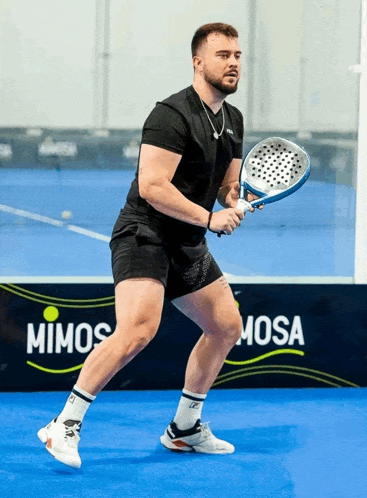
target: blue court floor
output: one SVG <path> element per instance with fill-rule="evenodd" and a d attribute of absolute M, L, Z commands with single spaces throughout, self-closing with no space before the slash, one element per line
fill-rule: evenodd
<path fill-rule="evenodd" d="M 59 463 L 48 454 L 36 436 L 37 430 L 52 419 L 62 408 L 67 396 L 67 392 L 31 393 L 0 393 L 0 416 L 1 430 L 0 453 L 0 497 L 5 498 L 90 498 L 164 498 L 217 498 L 367 498 L 367 389 L 340 388 L 336 389 L 318 389 L 240 390 L 212 390 L 209 394 L 203 410 L 203 421 L 210 420 L 212 429 L 217 435 L 230 441 L 237 447 L 233 455 L 174 454 L 160 446 L 159 437 L 174 414 L 180 394 L 176 391 L 115 392 L 107 391 L 101 393 L 91 407 L 84 421 L 81 436 L 80 452 L 83 463 L 81 470 L 73 470 Z"/>
<path fill-rule="evenodd" d="M 92 170 L 68 170 L 64 171 L 33 169 L 18 169 L 14 170 L 3 168 L 0 177 L 0 276 L 92 276 L 111 277 L 110 251 L 108 245 L 113 226 L 125 199 L 135 172 L 131 170 L 120 171 Z M 280 202 L 266 206 L 263 212 L 247 213 L 246 219 L 233 235 L 219 238 L 214 234 L 208 233 L 208 242 L 211 251 L 223 272 L 236 276 L 331 276 L 352 277 L 354 273 L 355 203 L 355 189 L 343 185 L 309 180 L 298 192 Z"/>

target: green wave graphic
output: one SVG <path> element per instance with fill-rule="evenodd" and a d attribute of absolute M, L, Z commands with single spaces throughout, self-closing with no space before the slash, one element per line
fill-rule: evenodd
<path fill-rule="evenodd" d="M 334 387 L 344 387 L 340 385 L 339 385 L 318 377 L 298 372 L 292 372 L 279 370 L 276 370 L 272 371 L 260 371 L 242 374 L 223 381 L 213 383 L 213 387 L 224 383 L 229 381 L 248 376 L 258 375 L 271 374 L 282 374 L 299 376 L 313 379 L 326 384 L 330 385 Z"/>
<path fill-rule="evenodd" d="M 282 373 L 290 375 L 302 376 L 312 378 L 321 382 L 338 387 L 345 387 L 330 381 L 329 379 L 340 382 L 352 387 L 359 387 L 358 385 L 336 376 L 320 371 L 304 367 L 300 367 L 291 365 L 264 365 L 262 366 L 258 366 L 235 370 L 218 376 L 213 386 L 225 383 L 242 377 L 260 374 L 278 373 Z M 324 380 L 320 375 L 329 378 Z M 267 370 L 276 368 L 282 370 Z M 319 376 L 309 375 L 311 374 L 316 374 Z M 302 372 L 308 372 L 307 374 Z"/>
<path fill-rule="evenodd" d="M 8 287 L 15 289 L 24 293 L 24 294 L 28 294 L 32 296 L 39 297 L 46 299 L 53 299 L 57 301 L 72 303 L 90 303 L 102 301 L 106 301 L 113 300 L 115 296 L 110 296 L 102 298 L 86 299 L 67 299 L 41 294 L 25 289 L 14 284 L 8 284 Z"/>
<path fill-rule="evenodd" d="M 100 304 L 85 304 L 81 305 L 73 304 L 66 304 L 58 302 L 55 298 L 51 297 L 49 298 L 50 300 L 39 299 L 37 298 L 18 291 L 14 289 L 8 288 L 4 285 L 0 285 L 0 287 L 12 293 L 28 300 L 42 304 L 56 306 L 66 308 L 83 309 L 92 308 L 96 308 L 108 306 L 113 306 L 115 303 L 113 297 L 113 301 Z"/>
<path fill-rule="evenodd" d="M 30 366 L 37 369 L 47 373 L 56 374 L 64 374 L 79 370 L 83 367 L 83 364 L 78 365 L 70 368 L 57 370 L 56 369 L 52 369 L 46 368 L 29 361 L 25 362 Z"/>
<path fill-rule="evenodd" d="M 304 352 L 300 350 L 290 349 L 279 349 L 264 354 L 255 358 L 248 360 L 241 361 L 237 361 L 225 360 L 226 365 L 227 364 L 234 365 L 244 365 L 253 363 L 258 362 L 269 357 L 281 354 L 292 354 L 302 356 L 306 355 L 305 354 Z"/>

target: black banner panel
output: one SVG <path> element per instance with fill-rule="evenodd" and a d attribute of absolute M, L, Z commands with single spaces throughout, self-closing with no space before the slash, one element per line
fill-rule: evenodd
<path fill-rule="evenodd" d="M 213 387 L 225 388 L 288 387 L 352 387 L 367 386 L 367 285 L 268 284 L 231 284 L 243 321 L 242 336 L 230 353 Z M 76 381 L 84 361 L 93 348 L 114 331 L 115 323 L 113 284 L 0 284 L 0 391 L 69 391 Z M 170 303 L 166 302 L 159 331 L 152 342 L 110 381 L 106 390 L 182 389 L 187 358 L 201 333 L 198 327 L 181 313 Z"/>

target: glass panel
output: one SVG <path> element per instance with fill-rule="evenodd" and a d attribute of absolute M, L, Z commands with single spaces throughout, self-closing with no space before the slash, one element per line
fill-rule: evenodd
<path fill-rule="evenodd" d="M 102 25 L 93 40 L 93 10 L 88 13 L 89 21 L 78 24 L 78 35 L 72 42 L 75 50 L 71 58 L 70 46 L 62 57 L 62 40 L 69 33 L 42 1 L 35 0 L 31 12 L 25 11 L 19 2 L 7 3 L 3 37 L 13 44 L 13 50 L 0 51 L 2 66 L 8 69 L 1 74 L 0 97 L 6 104 L 0 117 L 0 276 L 111 276 L 108 241 L 120 209 L 123 205 L 136 169 L 142 125 L 154 104 L 191 83 L 192 71 L 188 54 L 191 38 L 196 28 L 208 21 L 203 12 L 209 9 L 234 20 L 243 53 L 243 70 L 238 92 L 227 99 L 243 112 L 246 131 L 244 154 L 257 142 L 271 135 L 289 138 L 305 148 L 311 157 L 312 176 L 299 192 L 254 214 L 249 213 L 241 227 L 231 236 L 218 238 L 209 232 L 210 249 L 224 272 L 236 277 L 309 276 L 352 277 L 354 270 L 355 181 L 358 110 L 358 76 L 347 71 L 359 58 L 360 0 L 351 0 L 344 5 L 336 0 L 278 1 L 235 0 L 227 5 L 218 0 L 201 2 L 202 12 L 192 2 L 183 1 L 166 18 L 166 26 L 156 22 L 162 11 L 170 12 L 170 1 L 160 0 L 152 6 L 138 1 L 134 9 L 124 12 L 120 2 L 111 0 L 111 62 L 109 68 L 109 131 L 98 133 L 91 131 L 101 109 L 101 94 L 93 101 L 93 86 L 102 82 L 101 60 L 97 63 L 91 55 L 101 40 Z M 49 22 L 52 30 L 38 32 L 29 21 L 30 14 L 42 26 Z M 84 11 L 81 5 L 74 18 L 84 19 Z M 12 22 L 17 25 L 17 36 L 12 39 Z M 45 47 L 39 54 L 34 47 Z M 250 31 L 246 19 L 252 22 Z M 100 77 L 94 80 L 93 71 Z"/>

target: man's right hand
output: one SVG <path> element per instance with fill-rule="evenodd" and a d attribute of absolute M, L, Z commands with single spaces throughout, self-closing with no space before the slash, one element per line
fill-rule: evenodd
<path fill-rule="evenodd" d="M 235 229 L 239 226 L 241 221 L 244 217 L 244 213 L 240 209 L 234 208 L 228 208 L 223 210 L 213 213 L 210 223 L 210 230 L 218 233 L 223 232 L 228 235 L 232 234 Z"/>

